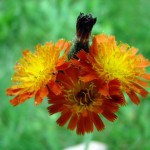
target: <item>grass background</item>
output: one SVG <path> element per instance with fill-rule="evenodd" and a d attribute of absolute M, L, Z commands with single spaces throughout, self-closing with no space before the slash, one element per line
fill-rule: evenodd
<path fill-rule="evenodd" d="M 69 131 L 64 127 L 63 129 L 56 124 L 57 115 L 50 116 L 45 108 L 48 106 L 46 99 L 42 105 L 35 107 L 32 99 L 16 107 L 11 106 L 9 102 L 10 97 L 7 97 L 5 93 L 5 89 L 11 86 L 11 77 L 13 74 L 13 67 L 17 61 L 22 55 L 22 51 L 27 48 L 33 51 L 36 44 L 43 44 L 48 41 L 56 42 L 59 38 L 63 38 L 67 40 L 73 40 L 75 37 L 75 27 L 76 19 L 80 12 L 87 13 L 91 13 L 97 18 L 97 22 L 93 30 L 92 34 L 106 33 L 107 34 L 115 35 L 117 40 L 139 48 L 139 53 L 142 53 L 146 58 L 150 58 L 150 46 L 149 42 L 150 38 L 150 15 L 149 11 L 150 5 L 150 0 L 119 0 L 105 0 L 107 1 L 99 0 L 81 0 L 24 0 L 1 0 L 0 3 L 0 150 L 60 150 L 68 146 L 71 146 L 83 142 L 87 138 L 87 134 L 85 137 L 76 135 L 75 132 Z M 94 131 L 92 140 L 106 143 L 110 150 L 150 150 L 150 118 L 150 103 L 149 98 L 142 100 L 140 105 L 136 106 L 129 101 L 129 105 L 122 107 L 118 113 L 119 117 L 113 124 L 103 119 L 106 125 L 106 129 L 101 132 Z"/>

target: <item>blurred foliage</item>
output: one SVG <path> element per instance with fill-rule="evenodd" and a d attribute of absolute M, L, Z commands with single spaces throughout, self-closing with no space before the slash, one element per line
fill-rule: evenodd
<path fill-rule="evenodd" d="M 115 35 L 118 42 L 122 41 L 138 48 L 140 53 L 142 53 L 145 57 L 149 58 L 150 54 L 150 46 L 149 42 L 150 38 L 150 15 L 149 11 L 150 5 L 150 0 L 129 0 L 131 1 L 123 0 L 109 0 L 105 1 L 101 0 L 94 0 L 90 1 L 82 0 L 24 0 L 26 1 L 18 0 L 1 0 L 0 3 L 0 78 L 0 93 L 1 97 L 0 110 L 0 150 L 34 150 L 32 149 L 40 150 L 58 150 L 84 141 L 84 137 L 75 135 L 75 132 L 69 131 L 65 128 L 59 127 L 56 123 L 56 115 L 50 117 L 45 107 L 49 106 L 46 101 L 40 106 L 34 107 L 32 99 L 22 105 L 15 107 L 11 106 L 9 102 L 9 97 L 6 96 L 5 89 L 11 85 L 11 77 L 13 73 L 13 66 L 22 55 L 22 50 L 27 49 L 34 50 L 34 46 L 39 43 L 43 44 L 48 41 L 52 41 L 56 42 L 59 38 L 63 38 L 67 40 L 74 40 L 75 36 L 75 27 L 76 19 L 80 12 L 91 13 L 97 18 L 97 22 L 93 30 L 92 34 L 105 33 Z M 113 123 L 111 123 L 105 120 L 106 128 L 104 131 L 100 132 L 94 131 L 93 140 L 106 143 L 111 150 L 127 149 L 130 150 L 150 150 L 150 132 L 149 128 L 150 124 L 149 120 L 150 112 L 150 105 L 149 98 L 146 100 L 142 101 L 140 105 L 136 106 L 130 103 L 119 111 L 119 119 Z"/>

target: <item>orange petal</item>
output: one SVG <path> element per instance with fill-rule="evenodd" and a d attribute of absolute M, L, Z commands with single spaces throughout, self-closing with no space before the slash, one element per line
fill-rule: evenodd
<path fill-rule="evenodd" d="M 133 102 L 133 103 L 138 104 L 140 103 L 140 100 L 136 94 L 132 91 L 130 93 L 128 92 L 127 94 L 129 97 Z"/>
<path fill-rule="evenodd" d="M 144 59 L 142 55 L 141 56 L 143 59 L 141 63 L 142 64 L 140 64 L 136 67 L 143 68 L 150 66 L 150 62 L 146 59 Z M 139 54 L 139 56 L 140 56 L 140 55 Z"/>
<path fill-rule="evenodd" d="M 9 88 L 7 89 L 6 90 L 6 94 L 10 96 L 16 95 L 23 89 L 21 88 Z"/>
<path fill-rule="evenodd" d="M 70 69 L 65 70 L 65 72 L 66 74 L 64 75 L 68 77 L 68 81 L 69 79 L 72 84 L 77 83 L 79 74 L 79 69 L 76 68 L 72 66 L 73 67 L 68 68 Z M 62 80 L 63 80 L 63 79 L 62 78 Z"/>
<path fill-rule="evenodd" d="M 72 63 L 70 64 L 76 65 L 74 66 L 79 66 L 80 65 L 80 61 L 77 59 L 73 58 L 70 60 L 68 61 Z"/>
<path fill-rule="evenodd" d="M 64 126 L 70 118 L 72 114 L 72 112 L 71 111 L 67 111 L 67 112 L 64 113 L 64 111 L 62 114 L 57 121 L 57 122 L 60 126 Z"/>
<path fill-rule="evenodd" d="M 149 92 L 142 87 L 134 83 L 132 83 L 132 85 L 133 87 L 134 85 L 133 90 L 139 94 L 144 98 L 146 98 L 149 93 Z"/>
<path fill-rule="evenodd" d="M 68 129 L 73 130 L 74 130 L 77 125 L 78 120 L 78 116 L 79 115 L 75 114 L 71 117 L 71 119 L 68 125 Z"/>
<path fill-rule="evenodd" d="M 104 96 L 109 96 L 109 89 L 108 84 L 103 84 L 99 90 L 98 92 L 99 92 Z"/>
<path fill-rule="evenodd" d="M 61 86 L 57 83 L 53 81 L 52 80 L 49 84 L 48 82 L 48 86 L 51 91 L 56 95 L 59 95 L 61 92 L 62 91 Z"/>
<path fill-rule="evenodd" d="M 112 80 L 109 82 L 109 85 L 110 87 L 117 86 L 119 87 L 120 86 L 120 82 L 116 79 Z"/>
<path fill-rule="evenodd" d="M 40 94 L 40 97 L 44 98 L 45 97 L 48 95 L 48 90 L 46 86 L 45 86 L 39 90 Z"/>
<path fill-rule="evenodd" d="M 16 96 L 16 97 L 10 100 L 10 103 L 15 106 L 16 106 L 21 103 L 25 102 L 25 101 L 30 98 L 35 94 L 33 93 L 24 93 L 24 94 Z"/>
<path fill-rule="evenodd" d="M 49 91 L 50 94 L 48 96 L 49 98 L 48 103 L 51 104 L 61 104 L 65 103 L 65 99 L 62 94 L 56 96 L 53 92 Z"/>
<path fill-rule="evenodd" d="M 92 72 L 96 74 L 96 73 L 92 68 L 91 63 L 89 63 L 85 60 L 80 60 L 78 65 L 77 63 L 76 66 L 81 68 L 82 73 L 83 71 L 82 75 L 85 71 L 85 74 L 89 74 L 89 71 L 91 73 Z"/>
<path fill-rule="evenodd" d="M 56 44 L 57 48 L 58 46 L 60 50 L 65 50 L 66 53 L 70 50 L 71 44 L 72 43 L 64 40 L 65 39 L 60 39 Z"/>
<path fill-rule="evenodd" d="M 138 49 L 133 47 L 130 49 L 130 53 L 131 51 L 133 56 L 134 55 L 138 52 Z"/>
<path fill-rule="evenodd" d="M 148 83 L 149 82 L 138 79 L 136 79 L 134 82 L 139 84 L 140 85 L 144 87 L 148 87 Z"/>
<path fill-rule="evenodd" d="M 69 76 L 65 72 L 58 72 L 58 74 L 57 74 L 57 79 L 58 81 L 61 81 L 62 85 L 64 86 L 65 89 L 69 89 L 72 88 L 73 85 L 73 82 L 70 79 Z M 66 76 L 67 76 L 67 77 Z M 68 78 L 67 77 L 68 77 Z"/>
<path fill-rule="evenodd" d="M 120 90 L 119 87 L 115 86 L 113 88 L 109 89 L 109 94 L 112 95 L 119 95 L 120 94 Z"/>
<path fill-rule="evenodd" d="M 52 105 L 47 108 L 49 112 L 51 115 L 57 113 L 57 112 L 61 112 L 61 110 L 62 104 L 54 104 L 56 105 Z M 59 100 L 58 99 L 58 101 L 59 101 Z"/>
<path fill-rule="evenodd" d="M 104 129 L 104 125 L 101 119 L 98 114 L 94 113 L 93 111 L 92 113 L 92 118 L 93 122 L 96 127 L 98 131 L 100 131 Z"/>
<path fill-rule="evenodd" d="M 26 56 L 31 52 L 29 50 L 25 50 L 22 52 L 24 57 L 28 57 Z"/>
<path fill-rule="evenodd" d="M 58 67 L 62 65 L 66 62 L 66 59 L 63 57 L 59 58 L 59 59 L 56 64 L 57 68 Z"/>
<path fill-rule="evenodd" d="M 18 106 L 16 105 L 20 104 L 20 96 L 21 95 L 17 96 L 14 98 L 10 100 L 10 103 L 15 106 Z"/>
<path fill-rule="evenodd" d="M 80 50 L 77 54 L 77 57 L 85 61 L 87 59 L 86 55 L 88 54 L 83 50 Z"/>
<path fill-rule="evenodd" d="M 84 117 L 84 127 L 86 132 L 88 132 L 88 133 L 93 131 L 93 123 L 90 113 L 88 113 L 87 116 Z"/>
<path fill-rule="evenodd" d="M 92 44 L 90 48 L 90 53 L 92 56 L 96 56 L 98 53 L 98 49 L 96 36 L 95 35 L 92 41 Z"/>
<path fill-rule="evenodd" d="M 56 69 L 59 70 L 63 70 L 67 69 L 70 65 L 70 62 L 65 62 L 61 61 L 63 62 L 58 63 Z"/>
<path fill-rule="evenodd" d="M 108 118 L 108 120 L 113 122 L 117 117 L 114 113 L 111 112 L 106 110 L 107 111 L 104 110 L 102 114 L 107 120 Z"/>
<path fill-rule="evenodd" d="M 97 73 L 91 72 L 85 75 L 80 77 L 80 79 L 84 82 L 88 82 L 98 78 L 99 77 L 95 74 Z"/>
<path fill-rule="evenodd" d="M 84 116 L 80 115 L 77 123 L 77 134 L 85 135 L 84 134 L 85 132 L 84 121 L 83 117 Z"/>
<path fill-rule="evenodd" d="M 113 100 L 112 102 L 111 98 L 110 100 L 105 100 L 103 106 L 104 111 L 106 109 L 112 111 L 110 112 L 114 112 L 118 111 L 119 107 L 119 106 L 116 102 L 115 104 Z"/>
<path fill-rule="evenodd" d="M 65 46 L 66 42 L 64 39 L 60 39 L 55 45 L 58 47 L 60 48 L 58 49 L 62 49 L 66 48 L 66 44 Z"/>
<path fill-rule="evenodd" d="M 44 86 L 44 87 L 37 91 L 36 95 L 35 96 L 35 105 L 38 105 L 42 103 L 43 98 L 47 96 L 48 94 L 48 90 L 46 86 Z"/>
<path fill-rule="evenodd" d="M 150 80 L 150 74 L 145 74 L 140 77 L 142 77 L 147 80 Z"/>
<path fill-rule="evenodd" d="M 35 96 L 35 102 L 34 102 L 36 106 L 40 104 L 41 104 L 43 99 L 39 96 L 39 94 L 38 92 Z"/>
<path fill-rule="evenodd" d="M 111 95 L 112 101 L 118 104 L 122 105 L 126 105 L 126 102 L 123 94 L 119 94 L 121 95 Z"/>

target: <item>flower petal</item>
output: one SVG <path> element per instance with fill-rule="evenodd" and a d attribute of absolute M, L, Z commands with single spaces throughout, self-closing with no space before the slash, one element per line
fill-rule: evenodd
<path fill-rule="evenodd" d="M 61 90 L 61 86 L 57 83 L 53 81 L 52 81 L 50 82 L 49 82 L 47 86 L 48 86 L 48 87 L 54 94 L 59 95 L 60 94 L 62 89 Z"/>
<path fill-rule="evenodd" d="M 75 112 L 75 114 L 72 115 L 74 116 L 72 116 L 68 125 L 68 129 L 73 130 L 74 130 L 77 125 L 78 120 L 78 116 Z"/>
<path fill-rule="evenodd" d="M 77 124 L 77 134 L 79 134 L 83 135 L 85 132 L 84 121 L 84 117 L 81 115 L 80 114 Z"/>
<path fill-rule="evenodd" d="M 42 103 L 43 98 L 47 96 L 48 94 L 48 90 L 46 86 L 44 86 L 44 87 L 37 91 L 37 93 L 35 95 L 35 105 L 38 105 Z"/>
<path fill-rule="evenodd" d="M 15 106 L 16 106 L 21 103 L 22 103 L 33 96 L 34 93 L 23 93 L 25 94 L 18 95 L 14 98 L 10 100 L 10 103 Z"/>
<path fill-rule="evenodd" d="M 92 118 L 93 122 L 96 127 L 98 131 L 100 131 L 104 129 L 104 125 L 101 119 L 98 115 L 99 114 L 97 114 L 93 112 L 92 113 Z"/>
<path fill-rule="evenodd" d="M 64 126 L 70 118 L 72 114 L 70 111 L 66 111 L 68 112 L 62 113 L 62 114 L 57 121 L 57 122 L 60 126 Z"/>
<path fill-rule="evenodd" d="M 10 96 L 11 96 L 19 94 L 19 92 L 23 89 L 21 88 L 12 88 L 14 87 L 6 89 L 6 94 Z"/>
<path fill-rule="evenodd" d="M 128 93 L 127 94 L 132 101 L 133 103 L 138 105 L 140 103 L 140 99 L 139 98 L 135 93 L 136 92 L 130 91 L 132 92 Z"/>
<path fill-rule="evenodd" d="M 113 113 L 109 111 L 105 110 L 104 110 L 102 114 L 104 117 L 108 119 L 108 120 L 113 122 L 117 117 L 118 116 Z"/>

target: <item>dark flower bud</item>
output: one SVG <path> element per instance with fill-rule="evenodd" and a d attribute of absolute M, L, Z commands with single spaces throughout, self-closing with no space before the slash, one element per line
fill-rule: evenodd
<path fill-rule="evenodd" d="M 88 41 L 91 33 L 91 31 L 93 27 L 93 26 L 96 22 L 96 18 L 93 18 L 91 14 L 85 15 L 82 13 L 81 12 L 77 19 L 76 30 L 76 32 L 77 40 L 84 43 L 84 42 Z"/>
<path fill-rule="evenodd" d="M 89 52 L 89 40 L 91 33 L 93 27 L 96 22 L 96 18 L 93 18 L 91 14 L 84 15 L 84 13 L 80 13 L 80 14 L 77 19 L 76 28 L 76 39 L 74 44 L 70 52 L 69 51 L 68 59 L 75 58 L 77 59 L 76 55 L 82 48 L 85 52 Z"/>

